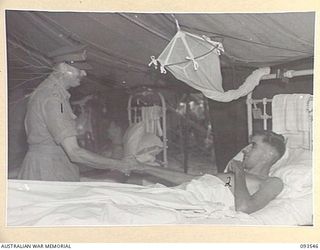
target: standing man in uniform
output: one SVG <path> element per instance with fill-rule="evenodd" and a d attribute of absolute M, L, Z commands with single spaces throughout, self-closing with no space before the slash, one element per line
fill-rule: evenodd
<path fill-rule="evenodd" d="M 18 175 L 18 179 L 53 181 L 80 181 L 79 169 L 77 163 L 99 169 L 116 169 L 120 171 L 126 172 L 140 167 L 133 157 L 131 161 L 127 160 L 116 160 L 104 157 L 89 151 L 79 146 L 76 137 L 77 133 L 75 123 L 76 116 L 73 113 L 69 101 L 70 96 L 68 89 L 79 86 L 81 80 L 86 74 L 84 67 L 89 65 L 80 61 L 85 61 L 85 51 L 83 51 L 80 57 L 74 56 L 74 52 L 68 58 L 68 54 L 60 55 L 54 60 L 56 64 L 53 68 L 53 72 L 37 87 L 30 97 L 27 108 L 25 120 L 25 126 L 29 148 L 22 164 L 22 167 Z"/>

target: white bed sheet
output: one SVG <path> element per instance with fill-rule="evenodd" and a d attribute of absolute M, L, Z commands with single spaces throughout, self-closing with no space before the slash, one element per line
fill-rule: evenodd
<path fill-rule="evenodd" d="M 144 186 L 125 184 L 101 182 L 82 182 L 78 183 L 64 182 L 53 182 L 9 180 L 8 187 L 7 226 L 67 226 L 76 225 L 80 226 L 107 225 L 149 225 L 172 224 L 255 224 L 259 223 L 254 217 L 240 212 L 235 212 L 230 206 L 230 199 L 224 199 L 229 193 L 212 192 L 213 188 L 207 187 L 217 184 L 217 177 L 206 175 L 200 179 L 191 181 L 187 186 L 171 188 L 166 187 L 162 185 Z M 216 193 L 221 193 L 217 197 Z"/>
<path fill-rule="evenodd" d="M 146 225 L 179 224 L 248 225 L 312 225 L 312 191 L 294 198 L 286 196 L 281 196 L 272 201 L 264 208 L 250 215 L 234 211 L 231 203 L 232 195 L 228 188 L 219 191 L 219 179 L 209 174 L 204 176 L 185 185 L 169 188 L 159 184 L 148 186 L 102 182 L 56 182 L 13 180 L 8 180 L 7 226 L 97 226 L 120 225 Z"/>

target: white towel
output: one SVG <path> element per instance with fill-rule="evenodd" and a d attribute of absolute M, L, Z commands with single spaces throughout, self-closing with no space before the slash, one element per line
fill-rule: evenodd
<path fill-rule="evenodd" d="M 308 103 L 310 99 L 311 95 L 307 94 L 282 94 L 274 96 L 272 103 L 272 121 L 273 131 L 277 133 L 281 134 L 286 137 L 287 141 L 287 147 L 294 148 L 300 148 L 298 147 L 309 148 L 310 146 L 310 123 L 308 107 Z"/>
<path fill-rule="evenodd" d="M 288 96 L 284 94 L 274 95 L 272 102 L 272 130 L 276 133 L 282 134 L 283 133 L 286 131 L 285 122 L 286 101 Z"/>
<path fill-rule="evenodd" d="M 309 111 L 309 107 L 308 107 L 311 96 L 310 94 L 296 94 L 297 98 L 298 98 L 297 105 L 297 126 L 299 131 L 309 131 L 310 127 Z"/>
<path fill-rule="evenodd" d="M 162 137 L 163 133 L 160 122 L 161 112 L 161 107 L 157 106 L 149 106 L 147 107 L 141 107 L 142 117 L 142 119 L 145 124 L 146 132 L 148 133 L 152 133 Z"/>
<path fill-rule="evenodd" d="M 297 110 L 298 102 L 299 100 L 297 95 L 293 94 L 294 95 L 287 95 L 285 107 L 285 115 L 284 120 L 285 118 L 285 128 L 287 131 L 298 132 L 298 128 L 297 124 L 298 116 L 297 118 L 298 113 Z"/>
<path fill-rule="evenodd" d="M 160 117 L 162 116 L 162 111 L 161 107 L 157 106 L 154 106 L 152 107 L 153 111 L 153 118 L 155 121 L 155 129 L 157 132 L 156 134 L 159 136 L 163 136 L 163 133 L 160 121 Z"/>

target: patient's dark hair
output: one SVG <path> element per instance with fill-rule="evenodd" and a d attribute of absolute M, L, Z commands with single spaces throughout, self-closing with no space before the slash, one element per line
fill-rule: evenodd
<path fill-rule="evenodd" d="M 281 135 L 269 130 L 264 130 L 257 132 L 253 135 L 256 136 L 261 136 L 263 137 L 262 141 L 268 144 L 276 150 L 279 156 L 279 157 L 277 160 L 281 158 L 285 152 L 286 149 L 285 138 Z"/>

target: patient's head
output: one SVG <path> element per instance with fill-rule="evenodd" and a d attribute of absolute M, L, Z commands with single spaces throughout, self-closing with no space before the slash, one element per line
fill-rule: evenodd
<path fill-rule="evenodd" d="M 275 157 L 275 162 L 281 158 L 284 154 L 286 149 L 285 140 L 285 138 L 281 135 L 274 132 L 267 130 L 265 130 L 254 134 L 262 136 L 263 140 L 263 142 L 269 145 L 275 150 L 277 154 Z"/>
<path fill-rule="evenodd" d="M 274 163 L 282 157 L 285 152 L 285 141 L 283 136 L 270 131 L 263 130 L 265 131 L 258 132 L 253 135 L 250 146 L 245 149 L 243 153 L 244 153 L 244 161 L 246 168 L 251 169 L 259 165 L 263 165 L 271 167 Z"/>

